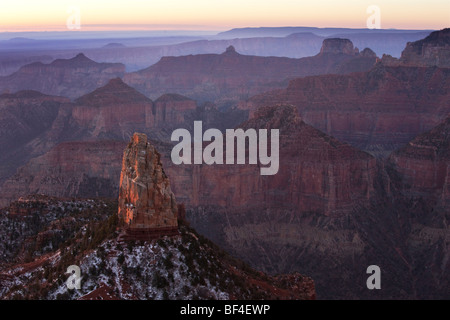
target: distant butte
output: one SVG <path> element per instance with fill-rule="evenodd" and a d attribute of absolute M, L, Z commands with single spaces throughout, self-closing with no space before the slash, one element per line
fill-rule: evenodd
<path fill-rule="evenodd" d="M 233 53 L 237 53 L 234 46 L 231 45 L 227 47 L 225 52 L 224 53 L 228 54 Z"/>
<path fill-rule="evenodd" d="M 284 57 L 247 55 L 238 53 L 234 46 L 230 45 L 220 54 L 201 54 L 181 56 L 165 56 L 157 63 L 145 69 L 135 72 L 124 74 L 123 81 L 153 99 L 168 92 L 180 94 L 202 103 L 207 101 L 215 103 L 219 107 L 226 107 L 235 102 L 245 100 L 256 94 L 264 92 L 270 89 L 278 89 L 284 87 L 289 79 L 314 75 L 334 73 L 342 74 L 366 71 L 375 65 L 377 58 L 372 51 L 364 51 L 364 55 L 359 54 L 358 50 L 349 39 L 326 39 L 323 43 L 321 52 L 314 56 L 298 59 Z"/>

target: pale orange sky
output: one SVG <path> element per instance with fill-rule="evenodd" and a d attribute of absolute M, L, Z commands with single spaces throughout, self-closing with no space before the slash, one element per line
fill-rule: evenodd
<path fill-rule="evenodd" d="M 161 1 L 153 0 L 41 0 L 0 0 L 0 31 L 22 31 L 67 30 L 66 21 L 72 13 L 68 9 L 74 6 L 79 9 L 82 30 L 99 30 L 94 25 L 108 25 L 107 29 L 142 29 L 142 24 L 151 29 L 193 29 L 220 30 L 236 27 L 277 26 L 301 26 L 365 28 L 369 14 L 365 11 L 371 4 L 380 7 L 381 28 L 414 29 L 440 29 L 450 26 L 450 0 L 429 0 L 425 1 L 403 0 L 377 0 L 373 1 L 359 0 L 336 1 L 330 0 L 301 1 L 295 0 L 167 0 Z"/>

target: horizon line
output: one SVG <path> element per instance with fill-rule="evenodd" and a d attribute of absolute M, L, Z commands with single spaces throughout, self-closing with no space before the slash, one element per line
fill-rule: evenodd
<path fill-rule="evenodd" d="M 449 27 L 436 28 L 398 27 L 391 27 L 375 29 L 371 29 L 363 26 L 320 26 L 294 25 L 272 26 L 216 26 L 177 24 L 82 24 L 80 29 L 70 30 L 66 26 L 54 25 L 42 26 L 13 26 L 9 27 L 3 26 L 4 30 L 0 30 L 0 33 L 34 33 L 57 32 L 67 32 L 72 33 L 95 32 L 142 32 L 149 31 L 162 32 L 166 31 L 171 32 L 223 32 L 238 29 L 259 29 L 263 28 L 268 29 L 295 28 L 337 29 L 350 29 L 371 30 L 375 31 L 380 30 L 417 31 L 426 31 L 441 30 Z"/>

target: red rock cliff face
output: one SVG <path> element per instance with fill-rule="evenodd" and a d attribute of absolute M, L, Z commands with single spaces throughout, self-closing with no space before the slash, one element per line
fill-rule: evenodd
<path fill-rule="evenodd" d="M 357 55 L 358 53 L 358 49 L 353 48 L 353 44 L 350 40 L 346 39 L 345 39 L 334 38 L 324 39 L 322 47 L 320 51 L 321 54 L 331 53 L 335 54 L 342 53 L 350 55 Z"/>
<path fill-rule="evenodd" d="M 145 132 L 154 129 L 166 128 L 171 128 L 183 122 L 186 114 L 196 109 L 196 103 L 189 99 L 179 95 L 165 95 L 161 97 L 155 103 L 151 100 L 126 84 L 121 79 L 117 78 L 108 82 L 106 86 L 100 88 L 76 100 L 72 112 L 72 118 L 80 127 L 88 129 L 90 137 L 108 137 L 112 136 L 121 138 L 131 136 L 136 129 Z"/>
<path fill-rule="evenodd" d="M 150 232 L 159 229 L 169 230 L 172 232 L 177 230 L 177 207 L 175 197 L 171 190 L 169 180 L 164 171 L 160 159 L 160 155 L 147 139 L 147 135 L 134 133 L 130 143 L 124 152 L 120 179 L 119 200 L 119 215 L 123 220 L 126 226 L 133 231 L 139 231 L 146 230 Z"/>
<path fill-rule="evenodd" d="M 450 66 L 450 27 L 442 30 L 433 32 L 424 39 L 414 42 L 408 43 L 400 58 L 399 63 L 403 65 L 422 66 L 433 66 L 449 68 Z"/>
<path fill-rule="evenodd" d="M 24 194 L 38 192 L 57 196 L 62 195 L 95 196 L 99 194 L 109 197 L 117 194 L 117 190 L 111 190 L 110 186 L 116 186 L 118 182 L 115 174 L 120 171 L 121 160 L 116 163 L 109 155 L 105 157 L 111 163 L 103 163 L 112 172 L 108 177 L 98 172 L 91 176 L 92 171 L 86 166 L 80 167 L 80 173 L 71 169 L 73 163 L 78 163 L 80 153 L 86 160 L 90 156 L 86 153 L 91 141 L 120 140 L 128 140 L 137 128 L 157 138 L 167 138 L 172 128 L 182 126 L 185 121 L 185 116 L 196 110 L 196 102 L 179 95 L 168 94 L 163 96 L 154 103 L 149 99 L 124 83 L 119 79 L 113 79 L 106 85 L 78 99 L 72 104 L 66 98 L 47 96 L 33 91 L 0 95 L 0 108 L 4 111 L 0 116 L 0 121 L 4 126 L 4 139 L 0 139 L 0 144 L 4 151 L 0 156 L 0 166 L 1 204 L 7 204 L 17 196 Z M 54 183 L 55 190 L 51 190 L 51 184 L 37 181 L 45 180 L 44 173 L 51 170 L 52 179 L 56 179 L 57 168 L 61 169 L 61 184 Z M 67 144 L 57 145 L 66 140 L 78 140 L 79 151 L 71 147 L 66 153 Z M 93 166 L 95 167 L 101 153 L 100 146 L 93 149 Z M 65 153 L 60 158 L 61 163 L 53 163 L 54 154 Z M 87 188 L 87 177 L 93 180 L 95 175 L 99 180 Z M 114 159 L 122 159 L 122 150 L 115 149 Z M 100 193 L 94 189 L 99 186 L 100 181 L 107 186 L 100 188 Z M 106 155 L 110 152 L 108 144 L 105 148 Z M 74 187 L 67 187 L 68 179 Z M 50 166 L 44 165 L 47 160 Z M 8 178 L 12 181 L 4 183 Z M 28 181 L 36 181 L 29 185 Z M 80 191 L 78 185 L 83 185 Z M 56 171 L 52 170 L 52 165 Z"/>
<path fill-rule="evenodd" d="M 294 107 L 289 106 L 266 107 L 258 111 L 254 118 L 240 126 L 245 129 L 278 128 L 280 132 L 280 168 L 277 174 L 272 176 L 262 176 L 258 165 L 188 165 L 170 166 L 166 169 L 173 180 L 174 190 L 180 200 L 190 206 L 216 205 L 227 208 L 244 208 L 295 207 L 298 212 L 312 211 L 331 216 L 337 216 L 350 212 L 355 203 L 368 201 L 373 190 L 372 184 L 375 173 L 375 159 L 369 155 L 326 135 L 306 124 L 300 119 Z M 165 161 L 170 164 L 170 158 Z"/>
<path fill-rule="evenodd" d="M 341 140 L 379 156 L 386 156 L 392 151 L 408 142 L 418 134 L 430 129 L 444 119 L 450 111 L 450 69 L 442 69 L 419 67 L 389 67 L 378 65 L 368 72 L 345 75 L 329 75 L 309 77 L 292 80 L 286 89 L 274 91 L 253 97 L 248 101 L 241 104 L 242 108 L 253 110 L 257 107 L 279 103 L 288 103 L 296 106 L 305 122 Z"/>
<path fill-rule="evenodd" d="M 15 171 L 18 166 L 25 164 L 27 160 L 31 158 L 31 153 L 26 146 L 36 137 L 41 135 L 51 129 L 54 121 L 57 117 L 61 106 L 69 102 L 68 98 L 48 96 L 35 91 L 22 91 L 14 94 L 6 94 L 0 95 L 0 184 Z"/>
<path fill-rule="evenodd" d="M 78 126 L 88 129 L 91 136 L 100 137 L 113 134 L 121 136 L 130 136 L 133 132 L 133 128 L 140 128 L 154 125 L 154 117 L 152 113 L 153 102 L 146 97 L 125 84 L 118 77 L 108 82 L 106 86 L 100 88 L 76 100 L 75 105 L 72 110 L 72 118 Z"/>
<path fill-rule="evenodd" d="M 21 90 L 35 90 L 46 94 L 63 96 L 71 98 L 76 98 L 91 91 L 92 89 L 106 84 L 110 79 L 123 76 L 125 72 L 125 65 L 117 63 L 98 63 L 88 58 L 84 54 L 79 54 L 71 59 L 58 59 L 49 64 L 45 64 L 38 62 L 24 66 L 18 71 L 8 76 L 0 78 L 0 92 L 15 92 Z"/>

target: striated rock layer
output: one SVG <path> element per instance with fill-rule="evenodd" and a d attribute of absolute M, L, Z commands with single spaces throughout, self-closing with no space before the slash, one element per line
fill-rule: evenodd
<path fill-rule="evenodd" d="M 260 176 L 258 165 L 211 165 L 171 166 L 167 169 L 174 182 L 173 186 L 179 202 L 187 203 L 187 216 L 192 225 L 202 233 L 259 269 L 274 274 L 296 271 L 310 275 L 315 279 L 319 298 L 363 298 L 368 299 L 445 297 L 448 262 L 448 218 L 412 197 L 403 196 L 404 189 L 395 185 L 399 177 L 380 161 L 305 124 L 298 116 L 294 107 L 280 105 L 256 110 L 252 119 L 243 124 L 241 128 L 280 128 L 280 171 L 274 176 Z M 367 279 L 366 268 L 372 264 L 378 264 L 383 269 L 383 291 L 368 290 L 365 284 Z M 441 144 L 449 143 L 445 135 L 438 133 Z M 414 184 L 419 185 L 423 182 L 419 177 Z M 424 175 L 418 171 L 418 177 Z"/>
<path fill-rule="evenodd" d="M 339 39 L 332 41 L 324 41 L 324 51 L 312 57 L 297 59 L 282 57 L 268 57 L 241 55 L 231 45 L 221 54 L 203 54 L 183 56 L 164 57 L 157 63 L 145 69 L 124 75 L 124 81 L 152 98 L 170 92 L 184 95 L 201 102 L 210 101 L 214 102 L 220 106 L 227 107 L 239 100 L 246 99 L 258 93 L 283 86 L 286 80 L 302 76 L 332 73 L 345 73 L 368 70 L 376 63 L 376 55 L 360 54 L 349 40 Z"/>
<path fill-rule="evenodd" d="M 323 41 L 323 43 L 322 47 L 320 51 L 321 54 L 330 53 L 336 54 L 341 53 L 347 54 L 350 55 L 357 55 L 358 53 L 358 49 L 354 48 L 353 44 L 350 40 L 346 39 L 332 38 L 328 38 Z"/>
<path fill-rule="evenodd" d="M 109 81 L 106 85 L 95 90 L 75 100 L 70 118 L 78 126 L 87 131 L 84 135 L 97 138 L 108 138 L 121 139 L 130 137 L 137 130 L 145 132 L 165 131 L 181 125 L 185 120 L 185 116 L 196 109 L 196 102 L 180 95 L 163 95 L 154 102 L 142 94 L 126 84 L 120 78 L 116 78 Z"/>
<path fill-rule="evenodd" d="M 443 197 L 448 197 L 445 171 L 439 169 L 446 160 L 448 138 L 445 131 L 437 131 L 427 140 L 414 141 L 410 152 L 395 153 L 399 159 L 393 167 L 374 158 L 313 128 L 302 121 L 292 106 L 273 106 L 257 110 L 251 120 L 243 124 L 241 128 L 280 128 L 280 170 L 276 176 L 261 176 L 259 165 L 174 165 L 170 159 L 172 145 L 158 143 L 157 148 L 177 201 L 186 205 L 188 221 L 200 232 L 259 269 L 273 274 L 297 271 L 314 277 L 319 298 L 440 298 L 448 296 L 448 226 Z M 97 180 L 103 184 L 83 183 L 81 190 L 92 192 L 88 196 L 95 196 L 95 191 L 109 192 L 116 198 L 123 154 L 126 145 L 122 142 L 114 150 L 114 156 L 102 152 L 111 143 L 100 141 L 94 150 L 92 142 L 80 142 L 79 146 L 59 152 L 60 156 L 32 161 L 15 176 L 15 182 L 8 187 L 21 186 L 15 196 L 37 189 L 22 189 L 27 185 L 36 186 L 46 193 L 64 191 L 69 177 L 73 187 L 82 179 L 82 172 L 92 172 L 92 179 L 110 171 L 108 180 Z M 367 279 L 366 268 L 372 264 L 378 264 L 382 270 L 382 290 L 368 290 L 365 284 Z M 133 239 L 145 238 L 149 235 L 145 228 L 128 232 L 127 237 Z M 166 234 L 163 226 L 151 236 Z M 83 153 L 87 159 L 83 167 L 79 164 Z M 425 151 L 426 157 L 419 157 Z"/>
<path fill-rule="evenodd" d="M 215 300 L 294 300 L 315 299 L 315 285 L 312 279 L 298 273 L 294 273 L 272 276 L 257 271 L 230 255 L 186 225 L 180 225 L 180 236 L 135 243 L 123 243 L 116 231 L 118 219 L 110 214 L 117 213 L 116 201 L 65 199 L 50 197 L 34 196 L 20 199 L 7 208 L 0 210 L 0 255 L 0 299 L 26 298 L 30 300 L 78 299 L 83 300 L 137 300 L 161 299 L 192 300 L 198 299 Z M 83 277 L 80 290 L 67 290 L 65 281 L 67 277 L 60 269 L 65 269 L 68 262 L 80 267 Z M 47 279 L 61 279 L 61 281 L 40 281 L 43 277 Z M 104 276 L 98 277 L 97 273 L 88 272 L 95 269 Z M 60 249 L 61 244 L 66 246 L 63 254 Z M 174 318 L 180 311 L 173 309 Z M 103 261 L 99 265 L 99 252 Z M 87 229 L 81 235 L 80 229 Z M 20 234 L 16 229 L 20 224 Z"/>
<path fill-rule="evenodd" d="M 177 211 L 178 212 L 175 197 L 171 190 L 169 180 L 163 169 L 158 151 L 149 143 L 145 134 L 134 133 L 130 143 L 124 152 L 120 179 L 119 198 L 119 209 L 118 213 L 125 226 L 128 237 L 142 239 L 156 237 L 162 235 L 170 235 L 178 233 Z"/>
<path fill-rule="evenodd" d="M 450 69 L 446 68 L 424 67 L 390 67 L 379 64 L 367 72 L 345 75 L 327 75 L 299 78 L 291 81 L 286 89 L 273 91 L 258 95 L 240 104 L 241 108 L 252 111 L 262 106 L 283 103 L 295 105 L 304 121 L 322 131 L 354 146 L 380 157 L 385 157 L 391 152 L 407 143 L 417 135 L 435 126 L 441 121 L 445 119 L 450 111 Z"/>
<path fill-rule="evenodd" d="M 425 66 L 450 67 L 450 27 L 442 30 L 433 32 L 424 39 L 409 43 L 407 45 L 401 56 L 399 63 L 403 65 Z"/>
<path fill-rule="evenodd" d="M 398 174 L 400 178 L 395 182 L 401 185 L 400 187 L 403 193 L 416 198 L 420 197 L 426 199 L 445 211 L 450 212 L 449 205 L 450 207 L 450 116 L 445 121 L 426 133 L 420 135 L 411 141 L 404 147 L 394 152 L 388 159 L 388 163 Z"/>
<path fill-rule="evenodd" d="M 399 60 L 386 55 L 369 71 L 345 75 L 322 75 L 295 79 L 284 89 L 264 93 L 253 97 L 247 101 L 240 104 L 240 108 L 252 111 L 261 106 L 282 103 L 292 104 L 296 106 L 305 122 L 341 140 L 349 143 L 376 156 L 385 158 L 393 151 L 403 146 L 419 134 L 431 129 L 445 119 L 450 112 L 450 28 L 430 33 L 425 39 L 408 43 Z M 351 48 L 349 43 L 342 42 L 338 45 L 334 39 L 328 39 L 321 51 L 332 52 L 339 49 L 348 53 Z"/>
<path fill-rule="evenodd" d="M 168 141 L 174 128 L 192 128 L 194 120 L 204 120 L 205 126 L 212 126 L 216 128 L 231 128 L 246 119 L 246 113 L 242 111 L 226 114 L 213 107 L 198 107 L 195 101 L 177 94 L 165 94 L 154 102 L 124 83 L 119 77 L 110 81 L 105 85 L 71 103 L 67 98 L 48 96 L 31 91 L 0 95 L 0 123 L 4 129 L 0 138 L 0 145 L 3 152 L 0 156 L 0 203 L 1 207 L 29 192 L 47 193 L 56 196 L 66 195 L 67 189 L 66 182 L 69 178 L 72 185 L 85 185 L 82 172 L 89 176 L 92 171 L 86 165 L 78 172 L 72 170 L 72 164 L 78 163 L 80 157 L 89 158 L 85 151 L 92 147 L 92 141 L 100 141 L 105 144 L 105 154 L 109 154 L 112 141 L 118 141 L 125 146 L 136 130 L 151 136 L 153 141 Z M 123 147 L 114 148 L 114 157 L 120 161 L 104 164 L 109 168 L 113 168 L 107 185 L 116 186 L 120 175 Z M 74 196 L 84 196 L 95 197 L 99 194 L 117 197 L 117 191 L 102 187 L 100 193 L 93 186 L 90 193 L 80 192 L 76 186 L 72 190 Z M 57 173 L 56 168 L 60 168 L 61 179 L 54 185 L 55 189 L 51 191 L 51 184 L 45 180 L 45 173 L 51 171 L 52 178 Z M 97 156 L 102 154 L 96 146 L 93 150 L 92 166 L 96 167 L 99 162 Z M 63 154 L 60 158 L 61 163 L 53 163 L 54 153 Z M 70 147 L 67 141 L 78 141 Z M 78 145 L 80 149 L 74 150 L 74 145 Z M 98 178 L 105 179 L 104 175 L 100 174 Z M 41 183 L 27 183 L 33 180 Z M 106 156 L 106 160 L 111 160 L 111 156 Z M 8 178 L 12 181 L 4 183 Z M 35 164 L 40 163 L 41 167 Z"/>

